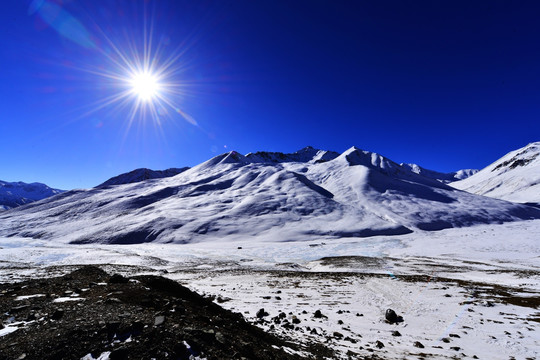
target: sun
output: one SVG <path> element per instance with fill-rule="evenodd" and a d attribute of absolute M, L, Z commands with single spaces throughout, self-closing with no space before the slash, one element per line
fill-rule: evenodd
<path fill-rule="evenodd" d="M 159 93 L 161 85 L 160 85 L 158 76 L 149 72 L 144 71 L 144 72 L 133 73 L 128 84 L 131 86 L 131 92 L 135 95 L 142 101 L 148 102 L 157 97 Z"/>
<path fill-rule="evenodd" d="M 128 36 L 116 38 L 111 37 L 102 29 L 98 27 L 99 34 L 105 47 L 95 47 L 103 57 L 104 62 L 79 68 L 101 78 L 100 89 L 105 89 L 108 94 L 85 106 L 88 110 L 81 117 L 89 115 L 106 108 L 110 108 L 111 113 L 125 119 L 126 129 L 126 135 L 134 124 L 139 125 L 153 124 L 156 129 L 160 129 L 166 121 L 174 122 L 181 119 L 194 126 L 199 127 L 198 122 L 189 114 L 182 109 L 180 105 L 188 95 L 193 96 L 192 90 L 197 82 L 185 77 L 189 73 L 187 65 L 191 58 L 186 58 L 187 50 L 183 42 L 176 48 L 167 49 L 166 42 L 154 38 L 153 19 L 149 25 L 144 24 L 142 31 L 142 39 Z"/>

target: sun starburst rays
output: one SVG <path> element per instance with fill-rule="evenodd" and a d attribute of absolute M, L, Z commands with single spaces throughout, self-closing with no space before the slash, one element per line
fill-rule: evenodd
<path fill-rule="evenodd" d="M 97 48 L 105 61 L 98 66 L 94 65 L 79 69 L 99 78 L 101 98 L 87 105 L 82 116 L 87 116 L 95 112 L 108 109 L 111 116 L 115 118 L 124 118 L 125 126 L 124 140 L 135 124 L 145 127 L 150 124 L 164 137 L 163 124 L 167 121 L 180 124 L 184 122 L 194 126 L 199 126 L 194 118 L 180 109 L 180 105 L 192 87 L 192 83 L 184 79 L 187 61 L 183 61 L 187 51 L 183 46 L 190 43 L 182 40 L 181 45 L 172 50 L 161 41 L 155 41 L 152 20 L 148 25 L 145 20 L 142 36 L 137 37 L 143 40 L 138 43 L 136 35 L 126 32 L 120 41 L 100 28 L 98 30 L 103 46 Z"/>

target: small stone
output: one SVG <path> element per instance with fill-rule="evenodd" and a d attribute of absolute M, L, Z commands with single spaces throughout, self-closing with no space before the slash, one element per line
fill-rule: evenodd
<path fill-rule="evenodd" d="M 295 316 L 293 316 L 292 321 L 293 324 L 299 324 L 301 322 L 300 319 L 299 319 Z"/>
<path fill-rule="evenodd" d="M 11 310 L 12 313 L 21 311 L 26 309 L 29 308 L 29 305 L 22 305 L 20 306 L 12 307 Z"/>
<path fill-rule="evenodd" d="M 340 339 L 343 338 L 343 334 L 342 334 L 338 332 L 334 332 L 333 335 L 336 339 Z"/>
<path fill-rule="evenodd" d="M 445 343 L 449 343 L 450 341 L 450 339 L 446 338 L 442 338 L 441 341 L 443 341 Z"/>
<path fill-rule="evenodd" d="M 375 348 L 376 347 L 380 349 L 384 348 L 385 346 L 381 341 L 377 340 L 375 344 Z"/>
<path fill-rule="evenodd" d="M 397 337 L 402 336 L 400 332 L 398 331 L 392 331 L 392 336 L 396 336 Z"/>
<path fill-rule="evenodd" d="M 457 334 L 454 334 L 452 333 L 448 335 L 451 337 L 455 338 L 459 338 L 461 337 Z"/>
<path fill-rule="evenodd" d="M 421 342 L 417 341 L 415 341 L 413 345 L 415 347 L 420 348 L 424 348 L 424 346 Z"/>
<path fill-rule="evenodd" d="M 454 347 L 449 348 L 456 351 L 458 351 L 462 348 L 456 346 Z"/>
<path fill-rule="evenodd" d="M 156 315 L 154 322 L 154 326 L 158 326 L 162 325 L 165 321 L 165 316 L 161 315 L 157 316 Z"/>
<path fill-rule="evenodd" d="M 224 298 L 220 296 L 218 296 L 216 300 L 219 303 L 223 303 L 231 300 L 232 299 L 226 298 Z"/>
<path fill-rule="evenodd" d="M 63 317 L 64 313 L 64 310 L 62 309 L 57 309 L 53 314 L 51 317 L 52 320 L 59 320 Z"/>
<path fill-rule="evenodd" d="M 221 332 L 217 332 L 215 335 L 216 340 L 221 343 L 223 344 L 227 344 L 225 343 L 227 342 L 225 337 Z"/>
<path fill-rule="evenodd" d="M 343 325 L 343 321 L 342 320 L 338 320 L 338 324 L 341 325 Z"/>
<path fill-rule="evenodd" d="M 191 355 L 190 351 L 189 350 L 183 342 L 181 342 L 174 345 L 173 350 L 174 354 L 177 358 L 184 359 L 189 359 Z"/>
<path fill-rule="evenodd" d="M 358 313 L 355 315 L 358 317 L 362 317 L 365 315 Z"/>
<path fill-rule="evenodd" d="M 131 326 L 132 330 L 132 334 L 135 336 L 137 336 L 141 334 L 145 326 L 143 322 L 139 321 L 134 321 Z"/>
<path fill-rule="evenodd" d="M 261 308 L 256 314 L 256 317 L 260 319 L 264 317 L 270 315 L 263 309 L 265 308 Z"/>
<path fill-rule="evenodd" d="M 123 276 L 119 274 L 114 274 L 110 277 L 109 282 L 112 283 L 120 284 L 123 283 L 128 283 L 129 280 Z"/>
<path fill-rule="evenodd" d="M 129 359 L 128 349 L 122 347 L 112 351 L 109 355 L 109 359 L 114 360 L 125 360 Z"/>
<path fill-rule="evenodd" d="M 323 316 L 320 310 L 316 310 L 314 313 L 314 317 L 317 318 L 322 318 Z"/>

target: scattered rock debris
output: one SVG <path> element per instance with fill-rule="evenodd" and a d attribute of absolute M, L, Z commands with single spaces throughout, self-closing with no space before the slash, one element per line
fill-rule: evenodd
<path fill-rule="evenodd" d="M 333 358 L 332 351 L 325 347 L 316 344 L 311 348 L 280 339 L 246 322 L 241 314 L 225 310 L 211 301 L 171 280 L 156 276 L 140 276 L 130 279 L 117 274 L 110 276 L 98 267 L 85 266 L 63 277 L 25 281 L 18 284 L 0 284 L 0 293 L 15 295 L 0 297 L 0 329 L 18 323 L 18 329 L 0 338 L 0 360 L 31 359 L 53 360 L 92 358 L 96 359 L 108 352 L 109 359 L 188 359 L 194 357 L 213 359 L 304 359 L 299 354 L 310 354 L 309 358 Z M 25 299 L 16 301 L 15 293 Z M 262 308 L 260 314 L 268 315 Z M 111 297 L 119 301 L 110 302 Z M 47 296 L 30 296 L 40 294 Z"/>

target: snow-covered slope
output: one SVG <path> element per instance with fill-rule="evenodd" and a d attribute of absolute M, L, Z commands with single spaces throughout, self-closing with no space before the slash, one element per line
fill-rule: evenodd
<path fill-rule="evenodd" d="M 0 215 L 0 236 L 19 236 L 56 239 L 68 242 L 138 243 L 151 241 L 185 243 L 212 239 L 231 240 L 290 241 L 383 235 L 398 235 L 420 230 L 436 230 L 453 227 L 461 227 L 481 223 L 497 223 L 523 219 L 540 218 L 540 210 L 521 205 L 479 196 L 454 189 L 438 181 L 421 176 L 380 155 L 358 149 L 353 147 L 332 160 L 324 162 L 313 161 L 314 157 L 308 156 L 302 159 L 308 162 L 252 162 L 250 157 L 234 152 L 225 153 L 172 177 L 115 186 L 69 191 L 52 199 L 43 201 Z"/>
<path fill-rule="evenodd" d="M 408 169 L 413 172 L 420 175 L 446 183 L 453 182 L 465 179 L 473 175 L 480 170 L 474 169 L 464 169 L 454 172 L 447 173 L 443 173 L 427 169 L 424 168 L 416 164 L 408 164 L 402 163 L 401 166 Z"/>
<path fill-rule="evenodd" d="M 46 198 L 63 192 L 65 190 L 54 189 L 44 184 L 40 183 L 9 182 L 2 181 L 0 179 L 0 211 L 5 210 Z"/>
<path fill-rule="evenodd" d="M 139 168 L 127 173 L 121 174 L 110 179 L 99 185 L 100 187 L 103 186 L 117 185 L 133 183 L 140 182 L 145 180 L 162 178 L 174 176 L 190 168 L 186 167 L 183 168 L 171 168 L 164 170 L 153 170 L 145 168 Z"/>
<path fill-rule="evenodd" d="M 505 200 L 523 203 L 535 203 L 540 204 L 540 142 L 534 142 L 524 147 L 509 153 L 474 175 L 464 180 L 451 183 L 452 187 L 477 194 Z"/>

